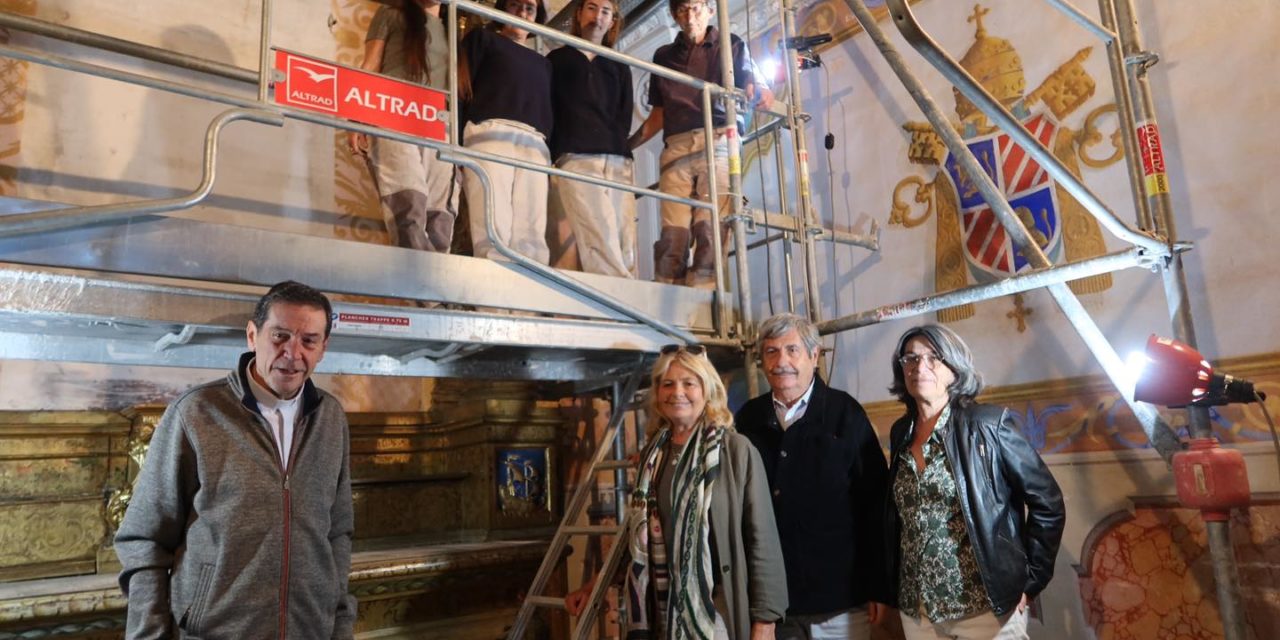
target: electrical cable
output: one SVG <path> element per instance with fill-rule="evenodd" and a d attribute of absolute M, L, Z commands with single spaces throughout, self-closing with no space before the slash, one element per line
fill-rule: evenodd
<path fill-rule="evenodd" d="M 1265 402 L 1265 398 L 1262 394 L 1255 392 L 1255 400 L 1261 409 L 1270 429 L 1276 452 L 1278 469 L 1280 472 L 1280 435 L 1277 435 L 1277 431 L 1275 423 L 1266 406 Z"/>
<path fill-rule="evenodd" d="M 832 227 L 834 231 L 836 219 L 833 152 L 834 146 L 834 136 L 831 132 L 831 121 L 833 109 L 833 100 L 830 85 L 830 75 L 829 68 L 823 63 L 823 89 L 827 103 L 824 115 L 827 131 L 824 137 L 824 141 L 828 178 L 828 206 L 832 213 Z M 839 283 L 837 261 L 837 244 L 832 240 L 830 249 L 831 263 L 830 278 L 832 282 L 832 304 L 835 317 L 840 317 Z M 828 369 L 827 379 L 831 381 L 839 354 L 840 335 L 834 338 Z"/>

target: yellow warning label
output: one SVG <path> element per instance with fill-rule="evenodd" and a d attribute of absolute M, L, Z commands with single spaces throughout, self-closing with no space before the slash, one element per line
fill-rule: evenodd
<path fill-rule="evenodd" d="M 1152 196 L 1160 194 L 1165 194 L 1170 192 L 1168 181 L 1167 174 L 1163 173 L 1156 173 L 1151 175 L 1145 176 L 1145 192 L 1147 196 Z"/>

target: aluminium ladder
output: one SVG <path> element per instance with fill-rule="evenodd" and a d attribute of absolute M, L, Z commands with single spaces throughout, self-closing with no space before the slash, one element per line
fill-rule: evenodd
<path fill-rule="evenodd" d="M 636 464 L 625 455 L 624 417 L 638 407 L 634 399 L 641 381 L 648 375 L 647 358 L 641 358 L 625 383 L 615 383 L 613 387 L 612 410 L 606 430 L 588 466 L 588 470 L 565 509 L 561 522 L 507 636 L 508 640 L 522 639 L 536 608 L 565 609 L 564 597 L 545 595 L 545 588 L 558 565 L 571 538 L 575 536 L 613 536 L 613 542 L 603 559 L 598 577 L 572 636 L 577 640 L 585 640 L 595 624 L 601 602 L 620 563 L 626 547 L 625 534 L 631 524 L 626 503 L 625 472 Z M 615 507 L 617 512 L 616 525 L 580 525 L 576 524 L 586 509 L 598 472 L 615 470 Z M 643 446 L 643 426 L 638 418 L 634 423 L 638 445 Z M 607 460 L 611 448 L 615 455 Z"/>

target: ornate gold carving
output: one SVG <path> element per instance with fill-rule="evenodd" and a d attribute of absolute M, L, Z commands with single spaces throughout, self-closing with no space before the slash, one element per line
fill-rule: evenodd
<path fill-rule="evenodd" d="M 103 537 L 104 529 L 99 516 L 101 504 L 96 498 L 73 502 L 23 502 L 0 507 L 0 550 L 0 580 L 13 569 L 21 566 L 75 560 L 93 560 L 96 556 L 96 550 Z"/>
<path fill-rule="evenodd" d="M 1093 109 L 1085 118 L 1083 130 L 1076 136 L 1077 154 L 1081 162 L 1090 167 L 1098 169 L 1108 167 L 1124 157 L 1122 137 L 1124 133 L 1119 126 L 1107 137 L 1112 147 L 1112 154 L 1104 158 L 1095 158 L 1089 154 L 1087 150 L 1103 142 L 1103 136 L 1098 125 L 1098 120 L 1106 116 L 1117 112 L 1117 106 L 1113 103 Z"/>
<path fill-rule="evenodd" d="M 108 500 L 103 516 L 106 522 L 109 535 L 113 535 L 120 525 L 132 496 L 134 485 L 144 463 L 161 412 L 154 408 L 150 410 L 139 410 L 134 413 L 133 425 L 126 446 L 126 452 L 132 463 L 132 471 L 128 474 L 129 480 L 126 486 L 113 492 Z"/>
<path fill-rule="evenodd" d="M 1021 333 L 1025 332 L 1027 328 L 1027 318 L 1035 312 L 1034 308 L 1025 306 L 1025 299 L 1022 293 L 1014 294 L 1014 309 L 1006 313 L 1006 317 L 1016 320 L 1017 326 L 1017 331 Z"/>

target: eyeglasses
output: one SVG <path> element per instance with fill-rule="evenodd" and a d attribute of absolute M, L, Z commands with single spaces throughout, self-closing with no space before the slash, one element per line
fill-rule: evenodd
<path fill-rule="evenodd" d="M 679 16 L 687 15 L 696 12 L 700 13 L 705 11 L 708 9 L 708 5 L 703 2 L 687 2 L 676 7 L 673 11 L 674 15 Z"/>
<path fill-rule="evenodd" d="M 913 369 L 919 364 L 923 363 L 926 369 L 933 370 L 940 363 L 945 363 L 945 359 L 934 353 L 907 353 L 898 358 L 898 361 L 903 368 L 907 370 Z"/>
<path fill-rule="evenodd" d="M 702 356 L 706 354 L 706 349 L 703 345 L 695 344 L 691 345 L 669 344 L 661 347 L 659 354 L 665 356 L 675 354 L 682 351 L 692 356 Z"/>

